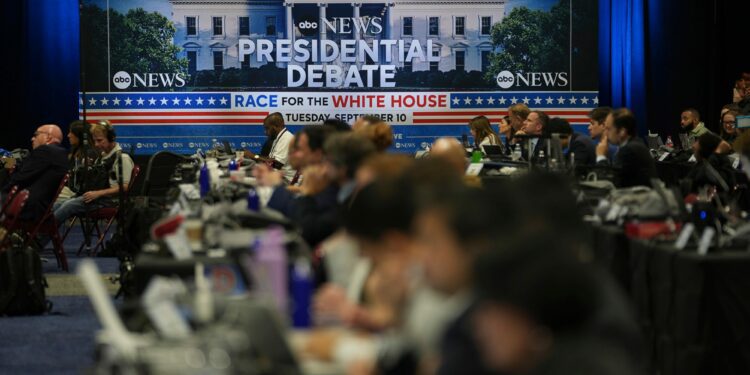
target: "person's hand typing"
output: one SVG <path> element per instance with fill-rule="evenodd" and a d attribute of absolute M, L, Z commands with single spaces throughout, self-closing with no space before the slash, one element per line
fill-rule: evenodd
<path fill-rule="evenodd" d="M 255 166 L 252 173 L 253 175 L 261 186 L 274 187 L 281 185 L 283 181 L 283 175 L 278 171 L 274 170 L 266 164 L 262 163 Z"/>

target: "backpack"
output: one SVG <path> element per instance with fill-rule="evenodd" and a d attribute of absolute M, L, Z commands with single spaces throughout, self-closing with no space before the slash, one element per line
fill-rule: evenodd
<path fill-rule="evenodd" d="M 42 276 L 41 260 L 36 250 L 30 247 L 17 247 L 13 246 L 0 254 L 0 316 L 33 315 L 43 314 L 51 309 L 51 304 L 46 298 L 45 289 L 47 285 L 46 279 Z"/>

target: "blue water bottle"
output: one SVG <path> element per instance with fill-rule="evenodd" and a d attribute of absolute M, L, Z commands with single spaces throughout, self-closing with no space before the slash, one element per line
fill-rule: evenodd
<path fill-rule="evenodd" d="M 234 171 L 238 170 L 238 166 L 236 161 L 235 159 L 231 159 L 228 166 L 229 170 L 230 171 Z"/>
<path fill-rule="evenodd" d="M 207 166 L 205 162 L 202 167 L 201 166 L 199 177 L 200 195 L 202 198 L 206 196 L 210 190 L 210 173 Z"/>
<path fill-rule="evenodd" d="M 292 323 L 295 328 L 309 328 L 312 322 L 310 309 L 311 305 L 313 290 L 313 279 L 310 264 L 305 258 L 298 258 L 292 266 L 291 282 L 292 302 L 291 310 L 292 314 Z"/>
<path fill-rule="evenodd" d="M 248 191 L 247 200 L 247 206 L 249 210 L 254 211 L 256 212 L 260 210 L 260 200 L 256 190 L 254 188 L 250 187 Z"/>

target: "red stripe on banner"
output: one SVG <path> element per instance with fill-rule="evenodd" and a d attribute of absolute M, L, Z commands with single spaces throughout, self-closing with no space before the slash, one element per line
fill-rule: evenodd
<path fill-rule="evenodd" d="M 446 124 L 467 123 L 471 118 L 441 118 L 437 119 L 419 118 L 414 118 L 413 121 L 414 124 Z M 564 118 L 571 123 L 588 123 L 588 118 Z M 489 118 L 490 123 L 499 122 L 499 119 Z"/>
<path fill-rule="evenodd" d="M 474 116 L 481 115 L 490 116 L 495 115 L 499 115 L 503 116 L 507 114 L 507 111 L 476 111 L 478 112 L 470 111 L 449 111 L 445 112 L 413 112 L 413 116 L 425 116 L 429 115 L 442 116 L 461 115 Z"/>
<path fill-rule="evenodd" d="M 154 124 L 177 125 L 208 124 L 262 124 L 264 119 L 256 118 L 254 119 L 144 119 L 115 119 L 110 121 L 113 125 L 122 124 Z"/>
<path fill-rule="evenodd" d="M 148 111 L 130 112 L 103 112 L 87 111 L 87 115 L 96 116 L 215 116 L 267 116 L 270 112 L 227 112 L 215 111 L 207 112 L 203 111 L 199 112 L 186 111 L 176 112 L 152 112 Z M 83 114 L 83 112 L 79 110 L 79 114 Z"/>
<path fill-rule="evenodd" d="M 507 115 L 507 111 L 449 111 L 447 112 L 413 112 L 413 116 L 458 116 L 460 115 L 473 116 L 486 115 L 484 116 L 501 115 Z M 587 110 L 570 110 L 566 111 L 543 111 L 549 115 L 586 115 L 590 112 Z"/>

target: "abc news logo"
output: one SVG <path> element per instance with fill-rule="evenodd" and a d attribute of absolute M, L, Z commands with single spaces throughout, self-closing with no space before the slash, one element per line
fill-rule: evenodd
<path fill-rule="evenodd" d="M 313 21 L 314 22 L 308 21 L 303 21 L 298 23 L 298 28 L 301 30 L 306 30 L 317 29 L 318 27 L 318 23 Z"/>
<path fill-rule="evenodd" d="M 500 72 L 496 77 L 496 82 L 499 87 L 503 89 L 507 89 L 514 86 L 529 87 L 564 87 L 568 85 L 568 72 L 534 72 L 516 73 L 515 75 L 509 71 L 505 70 Z"/>
<path fill-rule="evenodd" d="M 112 81 L 117 89 L 124 90 L 132 86 L 133 88 L 142 87 L 148 88 L 163 87 L 183 87 L 186 83 L 186 78 L 184 74 L 180 73 L 133 73 L 132 77 L 128 72 L 122 71 L 118 71 L 113 77 Z"/>

